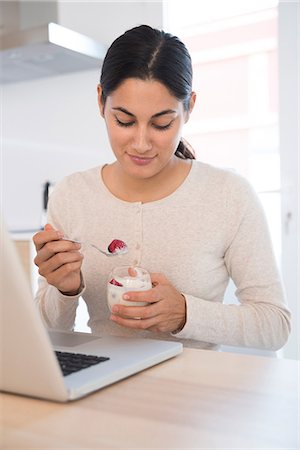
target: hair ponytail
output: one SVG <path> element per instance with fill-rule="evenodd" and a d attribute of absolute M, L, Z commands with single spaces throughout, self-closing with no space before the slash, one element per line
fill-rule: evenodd
<path fill-rule="evenodd" d="M 185 139 L 181 138 L 181 139 L 175 152 L 175 154 L 178 158 L 183 159 L 196 159 L 194 150 L 192 147 Z"/>

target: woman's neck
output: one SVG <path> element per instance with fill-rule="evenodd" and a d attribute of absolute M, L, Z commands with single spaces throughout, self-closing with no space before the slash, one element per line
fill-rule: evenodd
<path fill-rule="evenodd" d="M 102 178 L 105 185 L 113 195 L 122 200 L 130 202 L 139 202 L 146 203 L 159 200 L 166 197 L 174 192 L 183 182 L 186 178 L 191 168 L 191 160 L 183 160 L 176 157 L 171 163 L 156 175 L 145 179 L 141 179 L 136 177 L 132 177 L 124 171 L 118 162 L 117 162 L 104 166 L 102 172 Z"/>

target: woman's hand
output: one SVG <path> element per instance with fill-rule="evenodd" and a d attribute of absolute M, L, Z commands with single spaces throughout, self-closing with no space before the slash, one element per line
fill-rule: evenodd
<path fill-rule="evenodd" d="M 54 229 L 51 225 L 47 224 L 44 230 L 34 235 L 33 240 L 37 253 L 34 262 L 39 267 L 39 274 L 46 278 L 47 282 L 60 290 L 63 294 L 70 295 L 75 295 L 79 292 L 81 284 L 81 273 L 80 273 L 83 257 L 83 255 L 79 252 L 80 244 L 62 240 L 63 233 Z"/>
<path fill-rule="evenodd" d="M 186 320 L 186 304 L 184 296 L 174 288 L 167 278 L 162 274 L 153 274 L 152 272 L 151 277 L 153 288 L 147 291 L 131 292 L 126 293 L 123 297 L 125 301 L 144 302 L 149 302 L 150 304 L 146 306 L 127 306 L 119 304 L 113 306 L 112 311 L 111 320 L 120 325 L 125 327 L 137 329 L 145 329 L 160 332 L 176 332 L 180 330 L 184 327 Z"/>

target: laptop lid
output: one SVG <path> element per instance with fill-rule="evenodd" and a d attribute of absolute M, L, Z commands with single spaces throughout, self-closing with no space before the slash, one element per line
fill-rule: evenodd
<path fill-rule="evenodd" d="M 1 278 L 1 354 L 0 390 L 58 401 L 66 401 L 76 399 L 170 358 L 182 352 L 182 344 L 178 342 L 108 336 L 97 336 L 86 333 L 78 333 L 47 330 L 43 324 L 33 300 L 31 290 L 20 261 L 14 244 L 11 240 L 4 224 L 1 219 L 1 252 L 0 256 Z M 102 356 L 110 358 L 104 362 L 64 377 L 62 373 L 53 350 Z"/>
<path fill-rule="evenodd" d="M 15 245 L 11 240 L 2 218 L 1 221 L 1 252 L 0 256 L 1 280 L 1 308 L 0 312 L 1 334 L 1 361 L 0 384 L 1 390 L 19 393 L 37 397 L 45 397 L 45 391 L 49 398 L 63 401 L 67 399 L 68 394 L 54 353 L 50 344 L 46 330 L 40 319 L 38 312 L 34 304 L 30 287 L 16 250 Z"/>

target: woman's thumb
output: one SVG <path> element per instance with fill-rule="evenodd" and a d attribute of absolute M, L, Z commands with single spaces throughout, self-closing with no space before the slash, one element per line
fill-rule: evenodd
<path fill-rule="evenodd" d="M 164 274 L 160 273 L 151 273 L 150 276 L 151 276 L 151 280 L 153 285 L 162 284 L 168 284 L 169 282 L 167 278 L 166 278 Z"/>
<path fill-rule="evenodd" d="M 47 223 L 44 228 L 45 231 L 52 231 L 55 229 L 48 223 Z"/>

